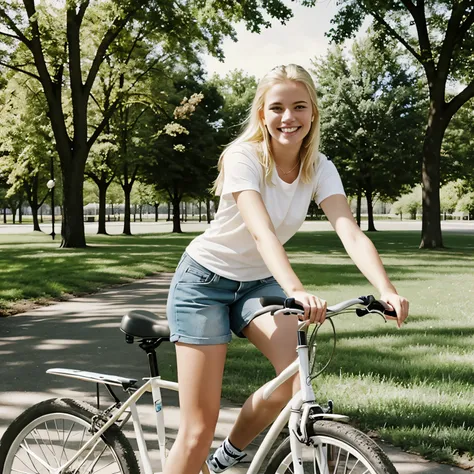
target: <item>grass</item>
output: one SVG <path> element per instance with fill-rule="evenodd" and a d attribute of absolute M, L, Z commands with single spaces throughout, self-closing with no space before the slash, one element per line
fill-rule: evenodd
<path fill-rule="evenodd" d="M 148 235 L 137 237 L 113 236 L 88 236 L 89 247 L 82 249 L 58 249 L 59 242 L 52 242 L 50 237 L 43 234 L 32 233 L 17 235 L 0 235 L 0 304 L 0 315 L 10 314 L 23 307 L 26 302 L 42 303 L 51 298 L 60 299 L 68 295 L 79 295 L 92 292 L 109 285 L 122 283 L 161 271 L 173 271 L 186 244 L 192 239 L 193 235 Z"/>
<path fill-rule="evenodd" d="M 419 452 L 431 459 L 469 466 L 474 455 L 474 319 L 471 315 L 474 304 L 474 239 L 472 235 L 446 233 L 444 237 L 446 249 L 431 251 L 417 249 L 419 232 L 379 232 L 370 234 L 382 257 L 388 272 L 398 289 L 411 303 L 411 313 L 407 324 L 399 331 L 394 323 L 384 323 L 380 318 L 369 316 L 362 319 L 349 315 L 335 318 L 338 340 L 336 353 L 327 371 L 314 382 L 319 401 L 333 399 L 337 412 L 348 414 L 354 424 L 404 449 Z M 91 247 L 83 250 L 61 250 L 46 237 L 30 235 L 0 237 L 0 305 L 6 310 L 22 299 L 41 299 L 91 291 L 105 285 L 122 282 L 154 272 L 173 269 L 184 247 L 194 235 L 149 235 L 137 237 L 87 237 Z M 363 294 L 371 294 L 373 290 L 347 257 L 336 236 L 329 232 L 312 233 L 301 232 L 285 245 L 295 269 L 308 289 L 326 298 L 329 304 Z M 242 402 L 249 394 L 274 375 L 268 364 L 246 340 L 234 339 L 229 349 L 222 396 L 236 402 Z M 318 358 L 323 364 L 329 356 L 332 339 L 329 325 L 324 325 L 318 340 Z M 171 351 L 163 375 L 173 375 L 174 365 Z"/>

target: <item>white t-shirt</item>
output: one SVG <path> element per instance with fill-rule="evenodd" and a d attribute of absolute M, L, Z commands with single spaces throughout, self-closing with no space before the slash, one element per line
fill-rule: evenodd
<path fill-rule="evenodd" d="M 274 168 L 270 185 L 265 182 L 263 168 L 259 161 L 254 146 L 248 143 L 231 146 L 226 152 L 223 160 L 224 172 L 224 181 L 218 209 L 209 228 L 189 244 L 186 251 L 197 262 L 220 276 L 237 281 L 250 281 L 270 277 L 270 273 L 257 249 L 256 243 L 244 223 L 232 194 L 244 190 L 254 190 L 260 193 L 276 232 L 276 236 L 283 245 L 298 231 L 305 219 L 312 196 L 318 205 L 326 198 L 335 194 L 345 195 L 340 177 L 333 163 L 320 153 L 313 182 L 305 184 L 300 178 L 301 172 L 293 183 L 289 184 L 282 180 Z"/>

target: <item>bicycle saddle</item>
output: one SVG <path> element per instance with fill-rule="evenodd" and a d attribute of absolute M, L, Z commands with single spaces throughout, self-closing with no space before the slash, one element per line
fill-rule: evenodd
<path fill-rule="evenodd" d="M 143 339 L 147 339 L 170 338 L 170 332 L 167 320 L 159 317 L 159 316 L 152 312 L 144 310 L 132 310 L 123 316 L 120 327 L 121 331 L 130 336 Z"/>

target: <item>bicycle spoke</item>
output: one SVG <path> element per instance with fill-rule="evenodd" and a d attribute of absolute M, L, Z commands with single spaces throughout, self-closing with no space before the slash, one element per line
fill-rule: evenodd
<path fill-rule="evenodd" d="M 333 474 L 336 474 L 339 466 L 339 464 L 341 452 L 342 449 L 339 447 L 338 453 L 335 465 L 333 472 Z"/>
<path fill-rule="evenodd" d="M 31 458 L 31 456 L 29 452 L 29 451 L 33 452 L 32 451 L 27 442 L 26 438 L 25 437 L 24 443 L 26 446 L 27 450 L 27 454 L 30 461 L 33 467 L 33 469 L 37 471 L 37 470 L 36 466 L 34 462 Z"/>
<path fill-rule="evenodd" d="M 38 471 L 37 471 L 34 473 L 33 473 L 30 471 L 26 472 L 28 471 L 23 471 L 16 469 L 12 468 L 11 472 L 13 473 L 26 474 L 37 474 Z"/>
<path fill-rule="evenodd" d="M 63 452 L 66 459 L 66 463 L 67 462 L 69 461 L 66 450 L 65 451 L 66 444 L 69 439 L 70 435 L 71 435 L 74 424 L 72 424 L 70 428 L 67 436 L 64 442 L 63 443 L 63 448 L 60 457 L 60 463 L 62 458 Z M 64 426 L 65 420 L 63 420 L 63 428 Z M 81 439 L 81 444 L 78 446 L 82 446 L 82 441 Z M 84 433 L 83 431 L 83 435 L 84 437 Z"/>
<path fill-rule="evenodd" d="M 349 474 L 351 474 L 355 471 L 354 470 L 357 465 L 358 463 L 359 465 L 359 459 L 357 459 L 354 465 Z"/>
<path fill-rule="evenodd" d="M 345 464 L 344 467 L 344 474 L 347 474 L 348 462 L 350 455 L 351 454 L 347 453 L 346 458 Z"/>
<path fill-rule="evenodd" d="M 16 458 L 28 469 L 30 469 L 30 465 L 29 467 L 20 457 L 17 456 L 19 455 L 15 455 L 15 459 Z M 34 466 L 33 469 L 35 469 Z"/>
<path fill-rule="evenodd" d="M 52 442 L 50 434 L 48 427 L 47 422 L 44 423 L 46 430 L 51 446 L 51 452 L 52 450 L 53 457 L 57 464 L 57 467 L 61 467 L 60 466 L 59 462 L 56 456 L 56 454 L 53 443 Z"/>
<path fill-rule="evenodd" d="M 96 471 L 93 471 L 94 473 L 95 474 L 101 471 L 106 468 L 115 463 L 115 460 L 112 460 L 110 463 L 102 467 Z M 110 473 L 113 474 L 120 474 L 120 471 L 115 472 L 117 473 Z M 92 474 L 92 471 L 89 472 Z"/>
<path fill-rule="evenodd" d="M 107 446 L 105 446 L 95 459 L 92 461 L 89 467 L 88 473 L 92 473 L 94 471 L 92 471 L 102 455 L 105 451 L 107 448 Z M 113 463 L 114 461 L 113 459 L 112 462 L 107 465 L 107 466 Z M 100 470 L 104 468 L 99 469 Z M 98 472 L 97 470 L 96 472 Z"/>
<path fill-rule="evenodd" d="M 42 460 L 32 451 L 25 447 L 23 443 L 20 446 L 20 447 L 37 460 L 39 464 L 40 464 L 50 472 L 52 472 L 53 468 L 47 464 Z M 24 461 L 16 455 L 17 458 L 27 467 L 28 467 Z M 33 464 L 33 468 L 35 469 L 35 467 Z"/>
<path fill-rule="evenodd" d="M 36 432 L 37 435 L 40 436 L 36 429 L 32 430 L 30 434 L 31 434 L 37 445 L 41 451 L 45 460 L 47 461 L 48 459 L 44 451 L 43 450 L 43 445 L 39 443 L 34 433 Z"/>

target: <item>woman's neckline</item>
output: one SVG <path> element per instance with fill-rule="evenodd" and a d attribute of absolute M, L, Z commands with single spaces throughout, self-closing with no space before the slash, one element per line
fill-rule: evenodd
<path fill-rule="evenodd" d="M 284 179 L 279 176 L 277 168 L 275 162 L 273 165 L 273 171 L 275 174 L 277 179 L 282 183 L 287 186 L 291 186 L 298 182 L 300 177 L 301 171 L 301 167 L 302 169 L 301 162 L 299 166 L 298 174 L 294 180 L 290 182 L 285 181 Z"/>

